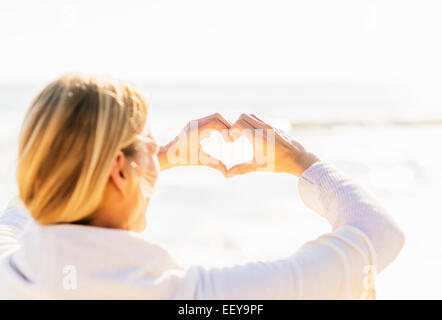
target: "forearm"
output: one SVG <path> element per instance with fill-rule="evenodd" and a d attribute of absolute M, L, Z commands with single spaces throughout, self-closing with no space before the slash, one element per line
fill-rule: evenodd
<path fill-rule="evenodd" d="M 396 256 L 402 247 L 404 242 L 404 235 L 400 229 L 384 209 L 375 201 L 373 197 L 330 164 L 319 162 L 313 165 L 303 173 L 299 181 L 299 191 L 302 199 L 306 205 L 314 210 L 328 220 L 334 230 L 342 226 L 352 226 L 357 228 L 363 232 L 369 239 L 374 248 L 377 258 L 377 270 L 379 272 L 389 264 Z"/>

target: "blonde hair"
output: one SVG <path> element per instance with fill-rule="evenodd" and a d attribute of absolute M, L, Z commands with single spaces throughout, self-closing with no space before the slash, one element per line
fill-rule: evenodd
<path fill-rule="evenodd" d="M 141 93 L 124 82 L 105 77 L 95 77 L 79 75 L 66 75 L 48 85 L 38 96 L 31 105 L 25 117 L 20 134 L 17 176 L 19 195 L 35 220 L 41 224 L 71 223 L 88 219 L 101 203 L 112 165 L 118 151 L 123 150 L 127 154 L 134 150 L 136 135 L 141 133 L 147 121 L 148 103 Z"/>

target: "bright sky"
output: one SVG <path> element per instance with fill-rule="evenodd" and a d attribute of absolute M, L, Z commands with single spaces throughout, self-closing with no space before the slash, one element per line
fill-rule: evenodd
<path fill-rule="evenodd" d="M 388 0 L 378 1 L 340 0 L 336 1 L 318 0 L 302 1 L 286 0 L 224 0 L 220 1 L 204 0 L 85 1 L 81 0 L 0 1 L 0 83 L 35 82 L 54 78 L 62 73 L 73 71 L 113 74 L 128 79 L 153 83 L 281 83 L 387 82 L 429 86 L 434 89 L 441 87 L 442 25 L 442 9 L 440 1 L 420 1 Z"/>

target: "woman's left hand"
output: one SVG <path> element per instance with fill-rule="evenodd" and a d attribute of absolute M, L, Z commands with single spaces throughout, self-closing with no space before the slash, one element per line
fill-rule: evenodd
<path fill-rule="evenodd" d="M 220 160 L 212 157 L 202 150 L 200 141 L 208 137 L 213 130 L 219 131 L 227 142 L 230 141 L 229 134 L 231 123 L 222 117 L 220 114 L 217 113 L 200 119 L 190 121 L 175 139 L 166 145 L 161 147 L 158 156 L 160 166 L 162 171 L 166 169 L 178 166 L 197 165 L 208 166 L 218 170 L 226 176 L 227 168 Z"/>

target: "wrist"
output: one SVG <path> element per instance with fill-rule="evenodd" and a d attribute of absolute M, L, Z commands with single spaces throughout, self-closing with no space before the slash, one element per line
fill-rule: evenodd
<path fill-rule="evenodd" d="M 318 158 L 315 154 L 308 152 L 303 152 L 302 154 L 297 157 L 296 158 L 293 174 L 297 176 L 297 177 L 301 177 L 304 172 L 314 164 L 320 161 L 319 156 Z"/>

